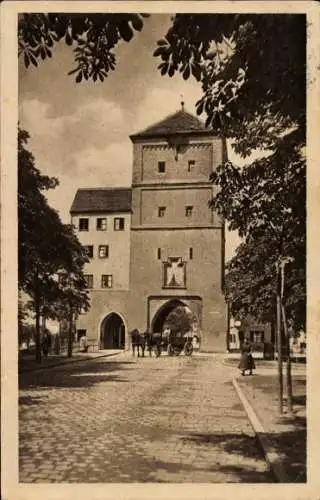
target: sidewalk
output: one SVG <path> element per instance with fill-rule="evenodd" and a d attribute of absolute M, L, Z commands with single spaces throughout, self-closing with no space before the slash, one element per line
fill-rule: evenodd
<path fill-rule="evenodd" d="M 122 350 L 106 350 L 102 350 L 95 352 L 83 353 L 77 352 L 73 354 L 69 359 L 65 353 L 59 355 L 51 354 L 46 358 L 42 358 L 41 363 L 37 363 L 35 360 L 35 355 L 33 354 L 22 355 L 19 360 L 18 364 L 19 368 L 19 373 L 22 373 L 36 370 L 40 370 L 62 365 L 67 364 L 93 359 L 101 357 L 114 356 L 126 352 Z"/>
<path fill-rule="evenodd" d="M 243 377 L 237 374 L 234 378 L 234 385 L 243 404 L 269 463 L 274 470 L 279 482 L 301 483 L 306 482 L 307 477 L 306 462 L 306 375 L 300 370 L 293 370 L 293 415 L 287 415 L 285 406 L 283 416 L 279 416 L 278 405 L 278 377 L 275 369 L 258 369 L 254 375 Z M 284 396 L 286 395 L 285 374 L 284 376 Z"/>

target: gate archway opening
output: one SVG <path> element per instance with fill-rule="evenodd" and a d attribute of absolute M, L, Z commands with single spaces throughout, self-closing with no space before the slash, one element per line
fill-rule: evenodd
<path fill-rule="evenodd" d="M 159 309 L 156 313 L 152 321 L 151 326 L 151 332 L 162 332 L 167 319 L 170 313 L 178 307 L 184 307 L 187 311 L 191 313 L 190 309 L 182 300 L 178 299 L 171 299 L 162 306 Z"/>
<path fill-rule="evenodd" d="M 105 317 L 101 324 L 100 331 L 100 349 L 125 349 L 125 325 L 123 320 L 119 314 L 112 312 Z"/>

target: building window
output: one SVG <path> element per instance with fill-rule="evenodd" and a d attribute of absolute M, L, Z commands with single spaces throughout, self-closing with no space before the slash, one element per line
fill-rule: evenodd
<path fill-rule="evenodd" d="M 125 221 L 123 217 L 117 217 L 115 218 L 114 219 L 114 229 L 115 231 L 119 231 L 124 230 L 125 223 L 124 225 L 124 223 Z"/>
<path fill-rule="evenodd" d="M 109 256 L 109 246 L 107 245 L 99 245 L 98 252 L 99 259 L 100 258 L 108 258 Z"/>
<path fill-rule="evenodd" d="M 193 206 L 186 206 L 185 209 L 185 216 L 187 217 L 191 217 L 192 215 L 193 210 Z"/>
<path fill-rule="evenodd" d="M 193 249 L 191 246 L 189 249 L 189 259 L 192 260 L 193 258 Z"/>
<path fill-rule="evenodd" d="M 93 245 L 85 245 L 84 248 L 86 253 L 89 258 L 93 258 Z"/>
<path fill-rule="evenodd" d="M 104 288 L 112 288 L 113 284 L 113 279 L 112 275 L 102 275 L 101 280 L 101 287 Z"/>
<path fill-rule="evenodd" d="M 264 341 L 264 332 L 262 331 L 251 331 L 250 334 L 250 339 L 252 343 L 263 343 Z"/>
<path fill-rule="evenodd" d="M 159 161 L 158 164 L 158 172 L 161 173 L 165 173 L 166 167 L 166 165 L 164 161 Z"/>
<path fill-rule="evenodd" d="M 161 206 L 163 207 L 158 207 L 158 217 L 164 217 L 166 209 L 166 207 Z"/>
<path fill-rule="evenodd" d="M 107 228 L 107 219 L 105 218 L 97 218 L 96 223 L 96 229 L 99 231 L 105 231 Z"/>
<path fill-rule="evenodd" d="M 158 248 L 157 251 L 157 257 L 159 261 L 161 258 L 161 248 Z"/>
<path fill-rule="evenodd" d="M 91 274 L 86 274 L 88 275 L 84 275 L 84 278 L 86 282 L 86 286 L 88 289 L 92 289 L 93 287 L 93 275 Z"/>
<path fill-rule="evenodd" d="M 79 231 L 88 231 L 89 229 L 89 219 L 87 218 L 79 218 Z"/>
<path fill-rule="evenodd" d="M 193 160 L 189 160 L 188 163 L 188 172 L 192 172 L 195 165 L 195 161 Z"/>

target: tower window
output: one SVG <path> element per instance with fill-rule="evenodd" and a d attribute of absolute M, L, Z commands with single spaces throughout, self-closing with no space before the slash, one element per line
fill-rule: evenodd
<path fill-rule="evenodd" d="M 79 231 L 88 231 L 89 229 L 89 219 L 87 218 L 80 218 L 79 221 Z"/>
<path fill-rule="evenodd" d="M 109 246 L 107 245 L 99 245 L 99 249 L 98 252 L 99 258 L 108 258 L 109 256 Z"/>
<path fill-rule="evenodd" d="M 93 245 L 85 245 L 84 248 L 88 257 L 91 258 L 93 257 Z"/>
<path fill-rule="evenodd" d="M 86 274 L 88 275 L 84 275 L 85 283 L 86 281 L 86 286 L 88 289 L 92 289 L 93 287 L 93 275 L 91 274 Z"/>
<path fill-rule="evenodd" d="M 158 172 L 161 173 L 165 173 L 166 167 L 166 165 L 164 161 L 159 161 L 158 164 Z"/>
<path fill-rule="evenodd" d="M 99 231 L 105 231 L 107 228 L 107 219 L 105 218 L 97 218 L 96 225 L 96 229 Z"/>
<path fill-rule="evenodd" d="M 104 288 L 112 288 L 113 286 L 113 276 L 111 275 L 102 275 L 101 278 L 101 287 Z"/>
<path fill-rule="evenodd" d="M 159 261 L 161 258 L 161 248 L 158 248 L 157 251 L 157 257 Z"/>
<path fill-rule="evenodd" d="M 191 172 L 193 169 L 195 165 L 195 160 L 189 160 L 188 163 L 188 172 Z"/>
<path fill-rule="evenodd" d="M 189 249 L 189 259 L 192 260 L 193 258 L 193 249 L 191 246 Z"/>
<path fill-rule="evenodd" d="M 163 207 L 158 207 L 158 217 L 164 217 L 166 209 L 166 207 L 161 206 Z"/>
<path fill-rule="evenodd" d="M 118 217 L 114 218 L 114 229 L 115 231 L 119 231 L 124 230 L 124 218 L 122 217 Z"/>
<path fill-rule="evenodd" d="M 185 209 L 185 216 L 187 217 L 191 217 L 192 215 L 193 210 L 193 206 L 186 206 Z"/>

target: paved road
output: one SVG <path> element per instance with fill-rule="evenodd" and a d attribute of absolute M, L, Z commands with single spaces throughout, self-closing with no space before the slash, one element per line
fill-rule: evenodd
<path fill-rule="evenodd" d="M 101 358 L 37 372 L 22 374 L 20 382 L 20 455 L 20 482 L 191 482 L 211 483 L 242 482 L 270 482 L 274 481 L 262 457 L 248 420 L 231 384 L 231 368 L 223 365 L 219 357 L 170 357 L 133 359 L 126 353 L 113 358 Z"/>

